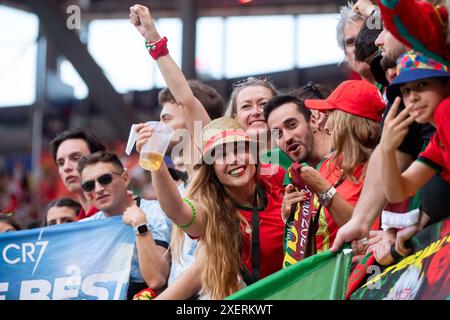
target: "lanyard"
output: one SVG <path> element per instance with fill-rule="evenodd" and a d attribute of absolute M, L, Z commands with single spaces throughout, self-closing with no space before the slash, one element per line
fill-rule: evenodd
<path fill-rule="evenodd" d="M 256 187 L 253 206 L 252 211 L 252 262 L 253 276 L 257 281 L 260 277 L 260 269 L 259 271 L 260 263 L 260 246 L 259 223 L 259 214 L 258 205 L 257 201 L 258 187 Z"/>
<path fill-rule="evenodd" d="M 257 281 L 260 279 L 260 246 L 259 221 L 258 196 L 258 192 L 262 193 L 262 191 L 259 187 L 259 185 L 256 186 L 252 210 L 252 217 L 251 221 L 252 225 L 252 244 L 251 242 L 252 267 L 253 273 L 250 273 L 247 267 L 243 264 L 242 274 L 245 282 L 248 285 Z M 262 195 L 262 200 L 264 203 L 264 196 Z"/>

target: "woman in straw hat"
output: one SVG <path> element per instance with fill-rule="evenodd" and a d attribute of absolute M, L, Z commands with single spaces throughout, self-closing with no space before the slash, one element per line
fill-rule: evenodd
<path fill-rule="evenodd" d="M 234 119 L 224 117 L 212 121 L 202 129 L 202 161 L 197 165 L 184 199 L 180 196 L 164 162 L 158 171 L 152 171 L 152 181 L 158 198 L 165 213 L 182 230 L 194 238 L 199 238 L 201 244 L 197 255 L 196 270 L 200 270 L 201 288 L 205 297 L 215 299 L 222 299 L 238 290 L 244 280 L 250 283 L 281 269 L 283 257 L 283 238 L 284 224 L 281 219 L 281 189 L 284 171 L 279 169 L 273 176 L 260 174 L 262 168 L 272 165 L 259 165 L 255 152 L 255 144 Z M 141 148 L 146 139 L 138 139 L 137 150 Z M 174 251 L 179 243 L 173 243 Z"/>

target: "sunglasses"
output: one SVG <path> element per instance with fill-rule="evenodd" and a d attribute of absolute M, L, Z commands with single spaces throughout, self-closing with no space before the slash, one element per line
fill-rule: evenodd
<path fill-rule="evenodd" d="M 81 186 L 82 190 L 86 192 L 90 192 L 94 190 L 95 188 L 95 181 L 97 181 L 100 185 L 104 186 L 108 185 L 112 182 L 113 178 L 113 174 L 120 176 L 124 172 L 120 173 L 112 172 L 114 173 L 107 173 L 100 176 L 96 179 L 93 180 L 89 180 L 81 184 Z"/>
<path fill-rule="evenodd" d="M 320 99 L 324 99 L 323 96 L 320 91 L 311 80 L 310 82 L 309 82 L 300 89 L 305 90 L 309 90 L 313 92 L 316 97 Z"/>
<path fill-rule="evenodd" d="M 236 81 L 232 84 L 233 88 L 233 89 L 244 85 L 245 84 L 251 81 L 255 81 L 257 80 L 266 82 L 270 82 L 272 79 L 272 78 L 267 76 L 263 76 L 261 77 L 248 77 L 248 78 Z"/>

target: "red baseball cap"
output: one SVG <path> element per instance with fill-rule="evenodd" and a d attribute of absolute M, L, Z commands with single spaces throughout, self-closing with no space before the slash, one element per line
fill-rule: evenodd
<path fill-rule="evenodd" d="M 381 94 L 376 86 L 364 80 L 349 80 L 342 83 L 332 92 L 328 98 L 324 100 L 310 99 L 305 99 L 305 104 L 307 108 L 323 111 L 337 109 L 351 114 L 373 120 L 377 122 L 381 122 L 383 112 L 386 106 Z"/>

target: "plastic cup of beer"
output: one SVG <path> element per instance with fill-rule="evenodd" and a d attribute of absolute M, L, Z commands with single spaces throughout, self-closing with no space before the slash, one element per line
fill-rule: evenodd
<path fill-rule="evenodd" d="M 147 170 L 155 171 L 159 170 L 161 164 L 171 139 L 173 133 L 173 129 L 168 125 L 161 122 L 155 121 L 145 123 L 153 129 L 152 135 L 142 147 L 140 155 L 139 165 L 143 168 Z"/>

